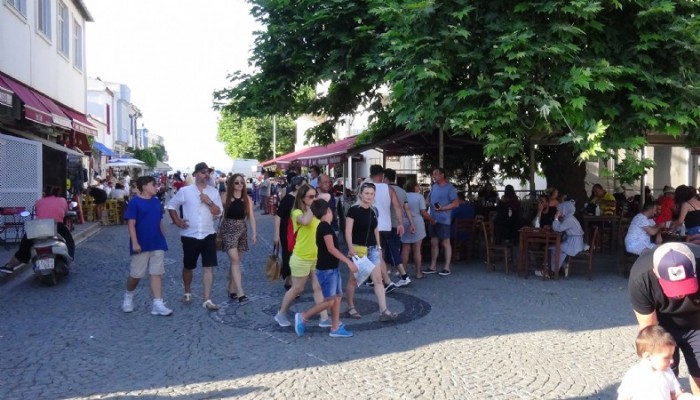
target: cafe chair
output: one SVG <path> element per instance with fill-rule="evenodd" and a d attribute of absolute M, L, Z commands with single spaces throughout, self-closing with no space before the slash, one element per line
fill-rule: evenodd
<path fill-rule="evenodd" d="M 570 273 L 571 269 L 571 265 L 575 263 L 587 264 L 587 278 L 592 281 L 592 266 L 593 256 L 599 248 L 598 238 L 600 230 L 598 226 L 594 226 L 592 234 L 589 243 L 585 249 L 574 256 L 567 256 L 565 263 L 566 268 Z"/>
<path fill-rule="evenodd" d="M 495 271 L 495 259 L 498 257 L 504 259 L 505 273 L 509 274 L 509 263 L 511 259 L 511 244 L 506 243 L 500 244 L 494 244 L 494 225 L 491 220 L 487 221 L 485 220 L 482 224 L 482 230 L 484 239 L 487 263 L 487 268 L 491 271 Z"/>
<path fill-rule="evenodd" d="M 111 225 L 115 225 L 120 223 L 119 210 L 117 200 L 111 199 L 106 201 L 105 205 L 106 223 Z"/>
<path fill-rule="evenodd" d="M 453 261 L 459 261 L 463 259 L 467 261 L 471 260 L 473 254 L 473 250 L 476 242 L 477 231 L 478 225 L 476 219 L 469 219 L 462 218 L 454 220 L 454 228 L 452 240 L 453 244 Z"/>

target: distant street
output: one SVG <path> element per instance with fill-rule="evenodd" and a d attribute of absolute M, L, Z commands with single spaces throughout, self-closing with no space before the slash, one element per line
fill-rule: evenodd
<path fill-rule="evenodd" d="M 634 318 L 627 297 L 627 285 L 610 260 L 596 263 L 593 282 L 586 280 L 580 270 L 567 280 L 557 282 L 506 276 L 499 265 L 496 273 L 488 273 L 482 260 L 454 265 L 452 277 L 429 276 L 389 295 L 389 309 L 403 313 L 397 323 L 377 323 L 374 295 L 367 289 L 359 289 L 357 304 L 362 320 L 342 319 L 356 336 L 348 339 L 329 338 L 327 332 L 311 323 L 304 337 L 299 339 L 291 328 L 279 328 L 272 318 L 284 292 L 281 283 L 268 284 L 262 272 L 271 247 L 272 217 L 258 215 L 259 241 L 244 258 L 244 286 L 252 301 L 244 305 L 226 304 L 227 257 L 220 253 L 212 300 L 223 305 L 215 314 L 201 308 L 201 268 L 195 273 L 194 304 L 181 304 L 181 248 L 176 228 L 167 221 L 170 251 L 166 254 L 165 301 L 174 311 L 173 317 L 150 316 L 150 297 L 147 280 L 142 281 L 135 299 L 136 311 L 125 315 L 120 309 L 129 260 L 126 226 L 108 226 L 78 246 L 76 263 L 69 278 L 50 289 L 33 280 L 29 272 L 0 286 L 0 399 L 287 399 L 612 399 L 627 368 L 634 362 Z M 292 307 L 293 312 L 309 306 L 313 300 L 307 292 Z M 688 389 L 687 374 L 683 368 L 681 383 Z"/>

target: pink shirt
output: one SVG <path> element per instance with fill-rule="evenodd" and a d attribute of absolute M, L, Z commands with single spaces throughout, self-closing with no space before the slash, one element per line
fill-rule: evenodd
<path fill-rule="evenodd" d="M 63 223 L 68 207 L 66 199 L 53 196 L 49 196 L 40 199 L 35 203 L 36 219 L 46 219 L 50 218 L 55 220 L 58 223 Z"/>

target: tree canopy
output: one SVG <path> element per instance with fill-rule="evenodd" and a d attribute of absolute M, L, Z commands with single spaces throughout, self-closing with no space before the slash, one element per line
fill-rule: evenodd
<path fill-rule="evenodd" d="M 244 117 L 278 114 L 308 113 L 328 116 L 328 121 L 310 133 L 319 144 L 332 141 L 332 128 L 341 118 L 363 106 L 377 115 L 371 135 L 380 136 L 397 129 L 428 132 L 441 128 L 452 134 L 466 135 L 483 142 L 485 155 L 520 161 L 531 145 L 546 137 L 570 144 L 578 159 L 614 157 L 618 150 L 635 151 L 646 143 L 645 134 L 653 132 L 675 136 L 684 135 L 691 144 L 700 141 L 700 92 L 698 88 L 700 61 L 700 2 L 696 0 L 567 0 L 563 1 L 447 0 L 326 0 L 249 0 L 253 15 L 266 29 L 257 33 L 251 63 L 254 73 L 231 75 L 233 86 L 214 93 L 218 106 Z M 308 89 L 329 81 L 329 91 L 308 97 Z"/>
<path fill-rule="evenodd" d="M 225 152 L 232 158 L 250 158 L 262 161 L 273 157 L 273 117 L 252 117 L 242 118 L 225 110 L 221 114 L 221 118 L 218 125 L 217 140 L 225 144 Z M 287 117 L 277 118 L 276 154 L 281 155 L 293 150 L 296 136 L 296 129 L 294 121 Z"/>

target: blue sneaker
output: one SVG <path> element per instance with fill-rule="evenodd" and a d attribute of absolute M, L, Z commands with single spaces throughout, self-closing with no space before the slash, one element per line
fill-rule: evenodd
<path fill-rule="evenodd" d="M 328 328 L 332 327 L 332 321 L 330 317 L 324 320 L 320 320 L 318 326 L 324 328 Z"/>
<path fill-rule="evenodd" d="M 349 331 L 347 331 L 344 325 L 341 325 L 337 330 L 329 332 L 329 336 L 332 337 L 352 337 L 353 333 Z"/>
<path fill-rule="evenodd" d="M 296 334 L 300 337 L 303 336 L 305 327 L 304 324 L 303 318 L 301 313 L 296 313 L 295 316 L 295 322 L 294 326 Z"/>

